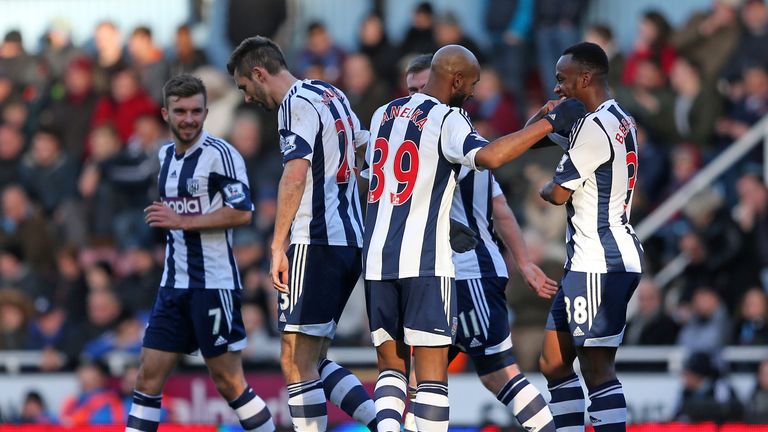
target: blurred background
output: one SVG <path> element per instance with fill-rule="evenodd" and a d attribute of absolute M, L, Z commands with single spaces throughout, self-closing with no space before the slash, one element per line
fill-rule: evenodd
<path fill-rule="evenodd" d="M 268 248 L 276 207 L 276 187 L 282 169 L 275 130 L 276 115 L 245 106 L 224 67 L 231 50 L 244 38 L 256 34 L 272 37 L 284 48 L 290 69 L 297 77 L 327 80 L 344 90 L 365 127 L 377 107 L 405 93 L 403 69 L 410 58 L 456 42 L 474 51 L 484 68 L 475 96 L 466 107 L 477 129 L 489 140 L 516 130 L 553 94 L 555 63 L 563 49 L 584 39 L 602 45 L 610 58 L 612 92 L 637 121 L 640 167 L 631 217 L 646 250 L 646 274 L 633 298 L 617 367 L 625 388 L 631 429 L 706 430 L 687 423 L 710 422 L 707 430 L 736 430 L 728 422 L 768 423 L 768 194 L 765 162 L 768 145 L 768 11 L 764 0 L 637 0 L 630 2 L 605 0 L 147 0 L 1 0 L 0 23 L 0 259 L 0 420 L 6 424 L 58 424 L 77 428 L 125 421 L 143 333 L 161 275 L 164 236 L 143 223 L 142 209 L 156 197 L 157 149 L 170 138 L 159 112 L 162 85 L 172 75 L 191 71 L 206 82 L 210 112 L 205 129 L 230 141 L 246 159 L 255 209 L 251 226 L 236 230 L 234 246 L 244 285 L 243 315 L 250 341 L 244 353 L 249 382 L 267 401 L 278 424 L 288 428 L 287 398 L 278 366 L 279 342 L 275 318 L 276 296 L 268 277 Z M 533 151 L 495 173 L 524 231 L 531 258 L 554 279 L 560 279 L 564 258 L 565 211 L 541 201 L 536 191 L 551 177 L 562 152 L 558 148 Z M 187 357 L 166 387 L 164 407 L 167 422 L 219 425 L 220 430 L 238 430 L 236 418 L 209 381 L 199 358 Z M 514 418 L 480 384 L 466 358 L 460 357 L 451 367 L 451 420 L 458 430 L 515 430 Z M 514 271 L 507 290 L 517 358 L 535 386 L 547 393 L 536 365 L 549 303 L 537 299 Z M 375 356 L 368 333 L 362 289 L 356 290 L 342 319 L 330 357 L 352 368 L 367 384 L 375 381 Z M 330 422 L 342 430 L 355 430 L 339 411 L 330 411 Z"/>

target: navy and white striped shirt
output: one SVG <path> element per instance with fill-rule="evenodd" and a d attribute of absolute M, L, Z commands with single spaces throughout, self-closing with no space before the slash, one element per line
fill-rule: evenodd
<path fill-rule="evenodd" d="M 229 144 L 205 133 L 183 154 L 176 154 L 174 142 L 160 148 L 159 155 L 161 169 L 158 178 L 159 195 L 161 202 L 179 214 L 186 215 L 209 214 L 225 206 L 246 211 L 253 210 L 244 162 L 240 154 Z M 176 230 L 168 230 L 167 237 L 165 267 L 161 281 L 161 288 L 185 288 L 241 289 L 239 273 L 232 251 L 232 229 L 193 231 Z"/>
<path fill-rule="evenodd" d="M 473 250 L 462 253 L 454 253 L 453 258 L 457 280 L 465 280 L 489 277 L 497 277 L 508 278 L 508 273 L 506 265 L 498 245 L 498 239 L 494 231 L 492 218 L 493 208 L 493 199 L 503 194 L 501 188 L 490 171 L 473 171 L 463 166 L 459 175 L 458 182 L 451 209 L 451 218 L 471 228 L 476 234 L 477 245 Z"/>
<path fill-rule="evenodd" d="M 475 153 L 488 142 L 478 135 L 467 118 L 457 109 L 452 108 L 425 94 L 417 94 L 395 100 L 377 109 L 371 121 L 371 141 L 368 146 L 366 160 L 369 177 L 368 206 L 365 223 L 364 268 L 366 280 L 383 280 L 425 276 L 455 277 L 449 240 L 449 220 L 457 174 L 462 165 L 475 170 Z"/>
<path fill-rule="evenodd" d="M 303 158 L 310 162 L 304 193 L 291 228 L 291 244 L 306 244 L 352 246 L 362 247 L 362 215 L 355 172 L 355 149 L 367 143 L 368 131 L 361 130 L 358 118 L 352 111 L 345 95 L 333 86 L 324 81 L 298 81 L 290 88 L 279 109 L 278 116 L 278 129 L 284 163 L 294 159 Z"/>
<path fill-rule="evenodd" d="M 567 254 L 566 269 L 575 271 L 592 273 L 623 272 L 642 273 L 643 249 L 629 222 L 633 192 L 638 168 L 636 129 L 632 118 L 623 111 L 612 98 L 575 123 L 570 134 L 570 147 L 561 160 L 553 180 L 557 184 L 574 192 L 566 204 L 567 216 L 566 245 Z"/>

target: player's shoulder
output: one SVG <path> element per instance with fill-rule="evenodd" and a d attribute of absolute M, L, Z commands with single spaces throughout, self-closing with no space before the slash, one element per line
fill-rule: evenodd
<path fill-rule="evenodd" d="M 176 144 L 172 141 L 168 141 L 168 142 L 164 144 L 160 147 L 158 151 L 158 155 L 161 161 L 165 158 L 174 146 Z"/>
<path fill-rule="evenodd" d="M 234 160 L 242 159 L 242 157 L 235 147 L 222 138 L 216 137 L 209 134 L 205 139 L 201 147 L 206 158 L 213 160 L 221 160 L 226 163 L 230 163 Z"/>

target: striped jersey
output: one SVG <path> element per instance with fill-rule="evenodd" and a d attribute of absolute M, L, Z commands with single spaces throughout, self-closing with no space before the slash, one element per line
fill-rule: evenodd
<path fill-rule="evenodd" d="M 158 184 L 160 201 L 180 215 L 198 215 L 211 213 L 225 206 L 246 211 L 253 210 L 244 162 L 240 154 L 229 144 L 203 132 L 197 142 L 182 154 L 176 154 L 174 143 L 164 145 L 159 151 L 160 169 Z M 200 231 L 175 230 L 168 230 L 167 237 L 165 266 L 160 285 L 165 288 L 192 288 L 241 289 L 239 273 L 232 250 L 232 229 L 215 229 Z"/>
<path fill-rule="evenodd" d="M 636 130 L 634 120 L 612 99 L 603 103 L 594 111 L 576 122 L 571 130 L 569 148 L 559 163 L 553 182 L 574 192 L 566 204 L 567 218 L 566 241 L 567 259 L 564 267 L 569 270 L 592 273 L 621 272 L 642 273 L 643 249 L 629 222 L 633 192 L 638 166 Z"/>
<path fill-rule="evenodd" d="M 449 217 L 458 171 L 462 165 L 475 170 L 475 153 L 488 142 L 480 137 L 460 110 L 452 108 L 425 94 L 417 94 L 395 100 L 381 107 L 374 113 L 371 123 L 371 141 L 367 148 L 366 163 L 369 174 L 368 206 L 365 222 L 364 258 L 365 278 L 369 280 L 382 280 L 424 276 L 454 277 L 452 252 L 449 241 Z"/>
<path fill-rule="evenodd" d="M 450 214 L 451 218 L 471 228 L 476 234 L 477 245 L 473 250 L 462 253 L 454 253 L 453 260 L 457 280 L 476 279 L 486 277 L 497 277 L 508 278 L 507 268 L 498 244 L 499 240 L 494 231 L 492 216 L 493 211 L 493 199 L 503 194 L 501 188 L 490 171 L 475 172 L 462 166 L 458 179 L 458 185 L 455 191 Z"/>
<path fill-rule="evenodd" d="M 368 131 L 361 130 L 358 118 L 352 111 L 345 95 L 333 86 L 322 81 L 298 80 L 288 91 L 279 109 L 278 116 L 278 128 L 284 164 L 293 159 L 303 158 L 311 163 L 301 202 L 291 227 L 291 244 L 314 244 L 321 245 L 362 246 L 362 215 L 355 172 L 355 149 L 367 143 Z"/>

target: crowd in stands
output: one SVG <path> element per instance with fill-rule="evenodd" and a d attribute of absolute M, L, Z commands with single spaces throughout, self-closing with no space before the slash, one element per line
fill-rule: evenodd
<path fill-rule="evenodd" d="M 144 326 L 162 273 L 163 234 L 145 225 L 142 210 L 156 198 L 157 150 L 170 138 L 160 113 L 163 83 L 172 75 L 189 71 L 201 77 L 208 87 L 208 131 L 229 140 L 245 157 L 255 206 L 252 225 L 237 230 L 233 245 L 244 283 L 243 315 L 251 343 L 245 357 L 258 362 L 276 362 L 279 348 L 275 324 L 276 295 L 269 278 L 267 248 L 276 211 L 276 188 L 282 168 L 275 132 L 275 114 L 249 108 L 220 65 L 210 65 L 203 50 L 193 42 L 191 26 L 179 26 L 172 47 L 157 46 L 150 28 L 121 29 L 108 20 L 96 25 L 89 44 L 74 46 L 67 21 L 52 21 L 36 52 L 25 52 L 20 31 L 7 31 L 0 45 L 0 350 L 38 350 L 43 353 L 40 371 L 70 370 L 102 360 L 111 352 L 139 353 Z M 628 51 L 619 50 L 609 25 L 584 21 L 588 0 L 482 1 L 490 44 L 482 47 L 463 32 L 460 18 L 450 11 L 439 13 L 427 1 L 416 6 L 403 41 L 391 40 L 382 17 L 374 12 L 361 21 L 355 51 L 340 49 L 323 22 L 310 22 L 303 45 L 287 53 L 292 72 L 303 78 L 327 80 L 343 89 L 364 127 L 377 107 L 404 93 L 404 65 L 416 54 L 429 53 L 446 44 L 461 44 L 472 50 L 483 64 L 481 80 L 466 108 L 480 134 L 491 139 L 517 130 L 554 92 L 554 65 L 563 49 L 583 39 L 602 45 L 611 60 L 610 82 L 617 100 L 632 114 L 637 124 L 640 172 L 635 188 L 632 222 L 641 220 L 768 113 L 768 8 L 763 0 L 716 0 L 674 28 L 659 11 L 650 10 L 640 15 L 633 47 Z M 714 186 L 692 197 L 681 213 L 645 243 L 647 276 L 637 290 L 624 340 L 627 345 L 681 345 L 692 354 L 684 386 L 694 394 L 703 380 L 710 384 L 723 375 L 717 355 L 725 345 L 754 346 L 768 344 L 768 190 L 762 175 L 762 154 L 758 149 L 728 171 Z M 523 228 L 531 256 L 554 280 L 563 275 L 565 211 L 541 201 L 536 191 L 551 176 L 560 155 L 544 152 L 497 174 Z M 521 366 L 534 369 L 548 306 L 529 292 L 519 276 L 513 275 L 508 290 Z M 370 346 L 362 297 L 351 299 L 350 326 L 340 325 L 338 344 Z M 652 276 L 681 251 L 690 260 L 682 274 L 666 286 L 657 286 Z M 765 413 L 768 397 L 768 365 L 762 364 L 757 392 L 750 402 Z M 25 417 L 46 416 L 34 394 L 24 404 Z M 83 387 L 94 384 L 96 372 L 77 369 Z M 71 412 L 61 413 L 61 420 L 78 418 L 75 400 Z M 682 407 L 680 418 L 695 418 Z M 106 411 L 123 409 L 117 401 Z"/>

